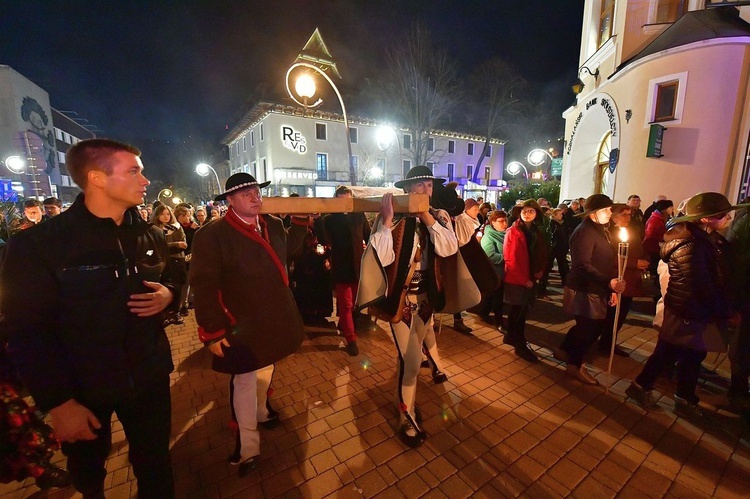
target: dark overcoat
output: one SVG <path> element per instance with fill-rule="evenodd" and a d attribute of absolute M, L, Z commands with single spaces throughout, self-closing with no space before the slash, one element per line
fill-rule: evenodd
<path fill-rule="evenodd" d="M 286 247 L 285 229 L 280 219 L 273 217 L 264 217 L 264 237 L 243 223 L 231 209 L 225 217 L 202 228 L 194 237 L 189 279 L 195 295 L 195 308 L 201 342 L 209 344 L 226 338 L 231 347 L 223 349 L 225 357 L 213 356 L 213 370 L 231 374 L 251 372 L 280 360 L 296 351 L 300 346 L 304 333 L 303 323 L 289 287 L 284 263 Z"/>

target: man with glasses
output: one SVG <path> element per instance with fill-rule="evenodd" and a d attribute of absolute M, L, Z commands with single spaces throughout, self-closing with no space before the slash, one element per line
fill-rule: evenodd
<path fill-rule="evenodd" d="M 286 267 L 287 239 L 282 220 L 269 215 L 261 215 L 262 199 L 260 190 L 271 182 L 258 183 L 251 174 L 237 173 L 228 178 L 224 193 L 216 197 L 216 201 L 228 201 L 229 207 L 226 215 L 196 232 L 193 242 L 189 282 L 194 291 L 196 319 L 199 327 L 199 337 L 213 354 L 213 369 L 230 375 L 230 402 L 233 418 L 238 428 L 235 451 L 229 458 L 230 464 L 239 465 L 239 476 L 245 476 L 257 467 L 260 449 L 259 423 L 267 428 L 278 421 L 278 416 L 268 403 L 269 387 L 274 368 L 273 364 L 297 350 L 303 338 L 304 326 L 290 289 Z"/>

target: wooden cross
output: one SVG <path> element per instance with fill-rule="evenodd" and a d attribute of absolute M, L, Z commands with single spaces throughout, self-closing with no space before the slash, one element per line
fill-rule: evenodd
<path fill-rule="evenodd" d="M 349 198 L 271 197 L 264 198 L 261 213 L 270 214 L 294 214 L 376 212 L 380 211 L 382 196 L 375 197 Z M 429 210 L 429 196 L 425 194 L 405 194 L 393 196 L 394 213 L 421 213 Z"/>

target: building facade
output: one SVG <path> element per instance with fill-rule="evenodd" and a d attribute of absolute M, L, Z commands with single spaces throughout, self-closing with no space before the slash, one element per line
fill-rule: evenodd
<path fill-rule="evenodd" d="M 71 180 L 65 167 L 65 153 L 71 145 L 85 138 L 94 138 L 94 134 L 71 119 L 51 107 L 49 93 L 8 66 L 0 65 L 0 195 L 3 200 L 15 200 L 20 197 L 42 199 L 53 196 L 71 203 L 80 190 Z"/>
<path fill-rule="evenodd" d="M 267 195 L 286 196 L 296 193 L 302 196 L 332 197 L 336 185 L 350 183 L 349 159 L 346 128 L 342 115 L 265 102 L 260 102 L 253 106 L 221 142 L 229 148 L 229 174 L 243 171 L 251 173 L 259 182 L 272 181 L 267 190 Z M 504 142 L 492 139 L 489 153 L 481 162 L 480 185 L 469 182 L 483 149 L 485 138 L 446 131 L 438 131 L 431 134 L 428 142 L 426 163 L 436 175 L 458 183 L 464 196 L 481 195 L 491 201 L 495 200 L 501 187 L 504 158 Z M 408 129 L 392 127 L 368 118 L 349 116 L 349 137 L 351 141 L 352 157 L 358 185 L 389 186 L 401 179 L 413 165 L 413 136 Z"/>
<path fill-rule="evenodd" d="M 561 199 L 605 193 L 617 201 L 625 201 L 630 194 L 638 194 L 647 202 L 662 193 L 677 202 L 702 191 L 718 191 L 735 200 L 747 196 L 749 175 L 750 101 L 746 97 L 750 88 L 750 32 L 748 2 L 699 0 L 586 0 L 581 44 L 578 94 L 574 105 L 563 113 L 566 123 Z"/>

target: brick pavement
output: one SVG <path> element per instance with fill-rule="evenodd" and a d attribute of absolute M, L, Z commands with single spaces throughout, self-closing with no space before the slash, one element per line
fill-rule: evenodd
<path fill-rule="evenodd" d="M 511 497 L 748 497 L 750 493 L 750 448 L 739 437 L 741 430 L 737 417 L 725 410 L 721 376 L 701 384 L 701 400 L 712 409 L 721 429 L 707 431 L 671 414 L 673 385 L 663 379 L 657 389 L 664 394 L 656 411 L 646 412 L 624 398 L 624 390 L 654 346 L 655 336 L 647 315 L 634 314 L 621 334 L 625 348 L 634 351 L 630 359 L 615 358 L 611 392 L 601 387 L 586 387 L 566 378 L 562 367 L 551 357 L 551 348 L 559 343 L 572 322 L 561 312 L 559 293 L 550 300 L 537 302 L 529 314 L 528 335 L 543 361 L 533 366 L 517 358 L 495 330 L 470 314 L 465 321 L 474 328 L 474 337 L 463 336 L 444 325 L 438 339 L 449 382 L 434 385 L 428 369 L 423 370 L 417 397 L 429 438 L 420 449 L 407 449 L 394 435 L 396 428 L 394 347 L 383 322 L 359 333 L 360 356 L 352 358 L 344 352 L 342 338 L 329 331 L 311 333 L 298 352 L 277 365 L 273 403 L 284 422 L 274 430 L 262 430 L 262 459 L 258 470 L 241 480 L 226 460 L 234 439 L 226 424 L 229 419 L 227 377 L 210 371 L 210 355 L 197 340 L 192 313 L 183 326 L 168 328 L 176 369 L 172 376 L 173 414 L 173 458 L 178 498 L 268 497 Z M 108 462 L 107 498 L 134 497 L 136 488 L 121 427 L 115 424 L 113 453 Z M 25 483 L 0 486 L 0 497 L 44 497 L 29 479 Z M 603 383 L 607 383 L 606 357 L 592 355 L 592 369 Z M 726 377 L 726 362 L 714 355 L 705 363 Z M 52 492 L 49 497 L 81 497 L 71 489 Z M 437 322 L 453 323 L 451 317 L 438 315 Z M 635 308 L 648 309 L 647 302 L 638 302 Z"/>

